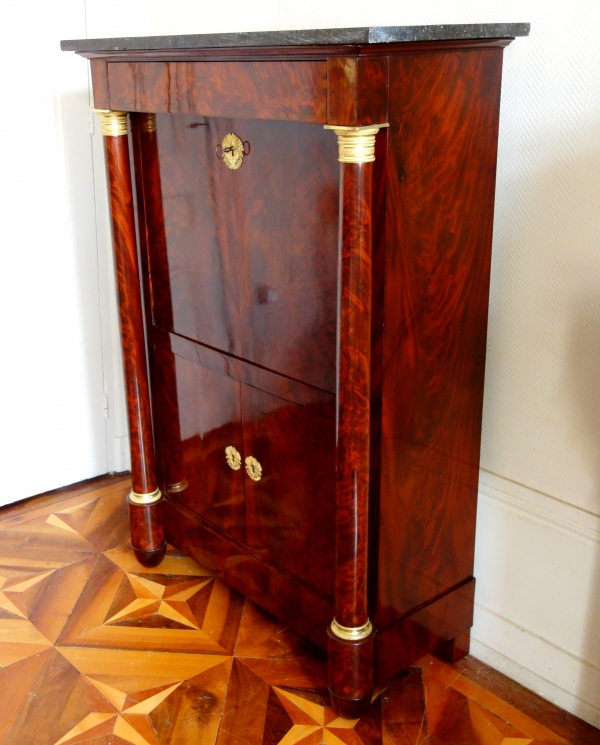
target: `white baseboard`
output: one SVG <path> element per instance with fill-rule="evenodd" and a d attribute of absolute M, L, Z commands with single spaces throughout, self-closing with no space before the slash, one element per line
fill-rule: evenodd
<path fill-rule="evenodd" d="M 587 511 L 571 504 L 487 471 L 480 470 L 479 496 L 485 499 L 490 499 L 500 503 L 507 509 L 524 518 L 562 534 L 579 542 L 585 542 L 600 549 L 600 516 Z"/>
<path fill-rule="evenodd" d="M 564 709 L 600 728 L 600 518 L 564 502 L 487 472 L 480 475 L 477 551 L 476 556 L 477 594 L 471 651 L 474 656 Z"/>
<path fill-rule="evenodd" d="M 479 606 L 476 606 L 476 619 L 471 642 L 471 655 L 482 661 L 549 701 L 595 726 L 600 728 L 600 708 L 598 701 L 600 690 L 600 669 L 573 655 L 528 631 Z M 585 687 L 596 701 L 587 701 L 572 691 L 579 689 L 578 680 L 585 678 Z M 480 633 L 487 638 L 503 639 L 502 651 L 491 648 L 477 637 Z"/>

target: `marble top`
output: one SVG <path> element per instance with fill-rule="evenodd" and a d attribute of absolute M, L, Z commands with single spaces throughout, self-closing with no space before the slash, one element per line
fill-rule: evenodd
<path fill-rule="evenodd" d="M 190 49 L 245 47 L 336 45 L 475 39 L 508 38 L 529 35 L 530 24 L 526 23 L 478 24 L 369 27 L 257 32 L 240 32 L 209 34 L 69 40 L 61 41 L 62 51 L 90 52 L 115 51 Z"/>

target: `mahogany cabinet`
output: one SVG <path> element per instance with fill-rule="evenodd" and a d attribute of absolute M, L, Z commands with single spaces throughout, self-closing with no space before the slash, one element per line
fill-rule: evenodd
<path fill-rule="evenodd" d="M 167 541 L 219 574 L 229 584 L 328 651 L 332 702 L 343 715 L 356 716 L 369 704 L 374 687 L 431 650 L 453 661 L 468 652 L 474 593 L 473 562 L 501 74 L 503 48 L 516 36 L 528 34 L 527 24 L 363 29 L 75 41 L 62 45 L 91 59 L 95 106 L 100 112 L 107 156 L 131 437 L 133 490 L 129 498 L 133 546 L 141 562 L 152 566 L 163 558 Z"/>

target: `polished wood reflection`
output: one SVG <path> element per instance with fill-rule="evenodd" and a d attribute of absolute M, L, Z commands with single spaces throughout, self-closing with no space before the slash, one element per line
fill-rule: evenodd
<path fill-rule="evenodd" d="M 245 478 L 247 544 L 266 560 L 330 596 L 334 586 L 334 545 L 332 539 L 334 520 L 334 505 L 331 497 L 335 488 L 334 452 L 335 446 L 335 413 L 333 396 L 317 391 L 312 391 L 312 401 L 299 405 L 249 386 L 242 385 L 242 414 L 244 422 L 244 454 L 256 457 L 264 469 L 260 482 Z"/>
<path fill-rule="evenodd" d="M 151 413 L 149 383 L 140 281 L 140 276 L 128 138 L 126 133 L 118 136 L 104 136 L 110 200 L 110 209 L 119 301 L 120 326 L 125 377 L 132 474 L 132 493 L 129 499 L 131 541 L 139 560 L 153 567 L 162 560 L 166 549 L 162 496 L 151 505 L 139 505 L 132 494 L 144 495 L 154 494 L 157 490 L 157 477 Z"/>
<path fill-rule="evenodd" d="M 379 542 L 378 621 L 385 626 L 402 617 L 407 611 L 472 577 L 482 409 L 502 52 L 493 48 L 473 55 L 431 54 L 391 59 L 390 136 L 388 148 L 387 227 L 382 368 L 395 374 L 383 375 L 380 510 Z"/>
<path fill-rule="evenodd" d="M 131 449 L 133 490 L 138 493 L 152 493 L 156 488 L 155 457 L 153 443 L 144 331 L 138 260 L 133 197 L 128 140 L 127 135 L 104 137 L 110 199 L 110 207 L 119 299 L 120 320 Z"/>
<path fill-rule="evenodd" d="M 167 539 L 227 583 L 330 653 L 329 683 L 337 713 L 357 714 L 369 705 L 372 690 L 429 652 L 453 662 L 468 654 L 474 595 L 473 560 L 502 51 L 508 40 L 466 40 L 399 45 L 239 50 L 162 51 L 96 55 L 92 78 L 100 99 L 130 111 L 153 430 L 158 484 L 167 496 L 163 511 Z M 387 124 L 377 135 L 375 163 L 339 163 L 336 139 L 323 123 L 342 125 Z M 219 157 L 219 144 L 230 131 L 247 143 L 243 166 L 232 172 Z M 344 643 L 327 632 L 334 617 L 343 626 L 357 628 L 372 620 L 374 632 L 358 642 Z M 131 520 L 140 535 L 155 541 L 153 512 L 138 510 Z M 139 350 L 130 350 L 125 337 L 125 357 L 138 373 Z M 238 453 L 238 468 L 225 458 L 228 447 Z M 134 239 L 130 207 L 128 242 Z"/>
<path fill-rule="evenodd" d="M 209 368 L 217 365 L 220 355 L 204 349 L 205 366 L 199 359 L 193 361 L 172 353 L 170 340 L 154 345 L 158 386 L 158 432 L 165 473 L 170 469 L 170 455 L 174 450 L 183 452 L 181 470 L 176 476 L 187 483 L 185 491 L 170 493 L 170 498 L 185 507 L 223 533 L 244 545 L 249 553 L 303 581 L 329 597 L 333 595 L 335 559 L 333 542 L 335 474 L 334 464 L 335 434 L 334 397 L 327 393 L 270 375 L 271 391 L 262 390 L 239 380 L 231 368 L 224 374 Z M 262 476 L 257 482 L 248 477 L 244 464 L 248 457 L 256 458 L 262 468 Z M 240 453 L 241 467 L 235 471 L 228 465 L 225 451 L 230 445 Z M 172 443 L 171 415 L 177 410 L 180 424 L 176 444 Z M 164 376 L 174 368 L 173 389 Z M 194 345 L 187 344 L 187 353 L 194 353 Z"/>
<path fill-rule="evenodd" d="M 336 289 L 338 163 L 332 135 L 316 125 L 202 117 L 158 115 L 157 120 L 158 157 L 160 161 L 160 182 L 153 173 L 153 163 L 141 150 L 138 167 L 153 202 L 146 203 L 149 264 L 152 275 L 151 294 L 153 321 L 158 326 L 327 391 L 335 392 Z M 239 171 L 230 171 L 214 153 L 225 134 L 232 131 L 250 143 L 250 152 Z M 164 225 L 157 225 L 156 188 L 151 184 L 159 184 Z"/>
<path fill-rule="evenodd" d="M 189 62 L 175 66 L 167 62 L 150 62 L 108 63 L 108 78 L 111 91 L 111 107 L 131 111 L 181 114 L 197 114 L 218 117 L 240 117 L 277 120 L 288 120 L 325 123 L 327 103 L 327 63 L 321 60 L 292 63 L 284 60 L 264 61 L 221 61 L 208 66 L 200 62 Z"/>

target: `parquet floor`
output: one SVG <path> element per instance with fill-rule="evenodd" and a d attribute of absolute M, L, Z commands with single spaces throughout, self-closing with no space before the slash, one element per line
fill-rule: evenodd
<path fill-rule="evenodd" d="M 322 745 L 517 745 L 577 742 L 558 733 L 473 680 L 474 675 L 428 656 L 390 684 L 377 698 L 369 715 L 357 721 L 339 719 L 327 704 L 324 660 L 322 654 L 172 547 L 160 567 L 146 570 L 137 563 L 128 545 L 128 527 L 124 500 L 129 483 L 114 482 L 88 493 L 66 492 L 62 501 L 42 500 L 0 512 L 0 743 L 15 745 L 122 745 Z"/>

